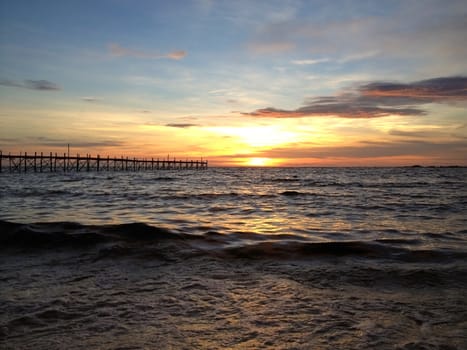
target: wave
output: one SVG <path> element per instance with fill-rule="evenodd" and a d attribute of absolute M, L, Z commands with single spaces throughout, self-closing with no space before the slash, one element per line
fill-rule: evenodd
<path fill-rule="evenodd" d="M 161 176 L 157 176 L 159 177 L 155 177 L 150 180 L 153 181 L 175 181 L 178 179 L 174 177 Z"/>
<path fill-rule="evenodd" d="M 227 258 L 256 259 L 301 259 L 353 257 L 367 259 L 384 259 L 405 262 L 444 262 L 467 258 L 467 250 L 439 249 L 417 249 L 421 241 L 413 238 L 379 239 L 368 241 L 311 241 L 305 237 L 290 235 L 270 235 L 238 232 L 230 234 L 209 231 L 202 235 L 174 232 L 162 227 L 156 227 L 141 223 L 135 223 L 108 225 L 85 225 L 69 222 L 23 224 L 0 221 L 0 249 L 55 249 L 59 247 L 71 249 L 86 249 L 90 247 L 97 247 L 101 257 L 115 257 L 134 254 L 144 256 L 163 257 L 167 259 L 177 258 L 177 254 L 189 253 L 197 255 L 204 254 Z"/>
<path fill-rule="evenodd" d="M 263 179 L 263 182 L 278 183 L 284 183 L 297 182 L 302 181 L 297 177 L 294 177 L 290 178 L 279 178 L 267 179 Z"/>
<path fill-rule="evenodd" d="M 274 194 L 267 194 L 247 193 L 228 192 L 224 193 L 211 193 L 189 194 L 178 194 L 158 196 L 156 197 L 165 200 L 178 200 L 182 201 L 189 200 L 196 200 L 200 201 L 213 200 L 228 200 L 246 198 L 257 198 L 262 199 L 273 198 L 277 196 Z"/>
<path fill-rule="evenodd" d="M 2 232 L 0 236 L 0 244 L 4 247 L 21 247 L 36 248 L 56 246 L 72 246 L 95 245 L 99 243 L 126 241 L 152 241 L 160 239 L 165 239 L 176 238 L 177 234 L 169 231 L 163 228 L 159 228 L 140 223 L 94 226 L 96 225 L 83 225 L 78 223 L 68 222 L 48 223 L 20 224 L 4 221 L 0 221 L 0 228 Z"/>
<path fill-rule="evenodd" d="M 338 193 L 340 194 L 325 193 L 307 192 L 292 190 L 284 190 L 286 191 L 279 192 L 279 195 L 287 197 L 312 197 L 331 198 L 351 198 L 355 196 L 350 194 L 346 194 Z"/>
<path fill-rule="evenodd" d="M 409 188 L 411 189 L 416 188 L 422 188 L 433 187 L 435 183 L 429 182 L 418 181 L 398 182 L 368 182 L 364 181 L 360 182 L 356 181 L 352 182 L 326 181 L 320 180 L 310 180 L 306 179 L 302 182 L 304 187 L 327 187 L 362 188 L 380 188 L 384 189 L 389 188 L 389 189 L 402 188 L 404 189 Z M 444 183 L 440 183 L 437 185 L 441 185 Z"/>
<path fill-rule="evenodd" d="M 15 189 L 3 191 L 2 195 L 7 196 L 24 198 L 31 197 L 63 197 L 71 194 L 71 192 L 67 190 L 61 189 L 50 189 L 34 188 L 29 189 Z"/>
<path fill-rule="evenodd" d="M 392 260 L 403 262 L 431 263 L 436 262 L 444 262 L 467 258 L 467 252 L 458 252 L 438 250 L 413 250 L 390 245 L 375 241 L 366 242 L 364 241 L 322 242 L 263 242 L 246 246 L 226 248 L 223 253 L 231 256 L 256 259 L 261 258 L 277 258 L 296 259 L 326 257 L 351 257 Z"/>
<path fill-rule="evenodd" d="M 281 195 L 289 197 L 302 196 L 306 195 L 308 194 L 303 192 L 292 190 L 288 190 L 280 193 Z"/>

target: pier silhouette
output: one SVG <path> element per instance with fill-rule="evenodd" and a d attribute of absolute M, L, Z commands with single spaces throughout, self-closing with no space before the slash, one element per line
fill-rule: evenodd
<path fill-rule="evenodd" d="M 71 156 L 65 152 L 63 155 L 55 153 L 46 154 L 34 152 L 34 154 L 22 153 L 16 155 L 8 154 L 3 154 L 0 150 L 0 172 L 24 173 L 29 172 L 39 173 L 46 172 L 69 172 L 112 171 L 137 171 L 160 170 L 204 170 L 208 168 L 208 160 L 187 160 L 148 158 L 113 157 L 107 156 L 102 158 L 100 155 L 92 156 L 90 154 Z"/>

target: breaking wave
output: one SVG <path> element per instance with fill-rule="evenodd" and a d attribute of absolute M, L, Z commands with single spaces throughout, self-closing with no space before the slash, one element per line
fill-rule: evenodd
<path fill-rule="evenodd" d="M 384 259 L 402 262 L 446 262 L 467 258 L 467 251 L 443 249 L 419 249 L 420 240 L 411 238 L 403 239 L 379 239 L 368 241 L 311 241 L 307 238 L 290 235 L 271 235 L 248 233 L 223 234 L 211 231 L 201 234 L 192 234 L 173 232 L 165 228 L 152 226 L 142 223 L 137 223 L 110 225 L 85 225 L 70 222 L 22 224 L 0 221 L 1 234 L 0 241 L 2 249 L 54 249 L 58 247 L 72 249 L 82 249 L 88 247 L 98 247 L 100 252 L 113 256 L 145 253 L 159 251 L 163 252 L 168 246 L 162 242 L 171 244 L 170 254 L 174 254 L 173 258 L 177 258 L 177 254 L 186 253 L 188 247 L 191 254 L 203 254 L 226 258 L 259 259 L 302 259 L 352 257 L 367 259 Z"/>

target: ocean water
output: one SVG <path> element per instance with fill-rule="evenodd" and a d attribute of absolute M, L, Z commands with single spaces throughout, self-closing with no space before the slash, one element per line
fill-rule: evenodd
<path fill-rule="evenodd" d="M 185 171 L 0 174 L 0 348 L 13 349 L 337 349 L 467 349 L 467 168 L 411 168 L 212 168 L 201 171 Z"/>

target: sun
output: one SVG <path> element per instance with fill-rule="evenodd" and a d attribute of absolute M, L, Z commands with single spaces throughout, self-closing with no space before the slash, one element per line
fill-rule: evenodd
<path fill-rule="evenodd" d="M 256 167 L 266 166 L 270 165 L 271 161 L 271 159 L 267 158 L 258 158 L 254 157 L 256 158 L 249 158 L 247 162 L 247 165 L 252 166 L 258 166 Z"/>

